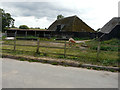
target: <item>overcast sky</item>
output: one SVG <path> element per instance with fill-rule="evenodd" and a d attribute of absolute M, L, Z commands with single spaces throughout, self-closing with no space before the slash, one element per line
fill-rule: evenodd
<path fill-rule="evenodd" d="M 0 8 L 4 9 L 5 11 L 10 13 L 15 20 L 15 26 L 24 25 L 28 25 L 29 27 L 33 27 L 48 28 L 50 24 L 52 24 L 56 19 L 57 15 L 61 14 L 66 17 L 76 15 L 86 23 L 92 28 L 96 30 L 96 29 L 100 28 L 104 25 L 111 19 L 114 17 L 118 17 L 118 4 L 119 0 L 61 0 L 57 1 L 57 0 L 52 1 L 48 0 L 36 1 L 32 2 L 25 0 L 27 2 L 14 2 L 18 0 L 12 0 L 12 2 L 5 2 L 6 0 L 5 0 L 0 2 Z M 8 0 L 6 1 L 10 1 Z"/>

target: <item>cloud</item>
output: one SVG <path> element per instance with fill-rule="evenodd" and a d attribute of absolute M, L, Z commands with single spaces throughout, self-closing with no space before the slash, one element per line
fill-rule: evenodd
<path fill-rule="evenodd" d="M 0 3 L 0 7 L 4 9 L 6 11 L 10 13 L 15 19 L 15 25 L 18 26 L 23 23 L 28 24 L 26 25 L 30 25 L 33 27 L 39 26 L 40 27 L 47 27 L 55 20 L 56 20 L 57 15 L 61 14 L 65 16 L 65 17 L 69 16 L 76 15 L 80 18 L 90 26 L 94 29 L 96 29 L 100 28 L 112 18 L 118 16 L 118 1 L 120 0 L 56 0 L 53 2 L 2 2 Z M 33 23 L 28 23 L 31 22 Z M 43 22 L 45 23 L 40 23 Z"/>
<path fill-rule="evenodd" d="M 75 11 L 71 9 L 67 8 L 62 8 L 62 4 L 61 6 L 56 6 L 56 2 L 51 2 L 53 3 L 49 2 L 8 2 L 10 3 L 6 2 L 2 2 L 1 5 L 3 9 L 11 14 L 15 19 L 15 25 L 18 26 L 22 24 L 23 23 L 27 23 L 25 24 L 30 25 L 33 27 L 43 27 L 44 24 L 44 27 L 48 27 L 48 25 L 49 25 L 55 20 L 56 20 L 57 15 L 62 14 L 66 16 L 73 15 L 75 15 Z M 46 22 L 44 23 L 39 24 L 38 22 L 34 22 L 37 21 Z M 29 21 L 33 22 L 30 24 Z M 36 21 L 33 21 L 34 20 Z M 44 20 L 46 21 L 43 21 Z"/>
<path fill-rule="evenodd" d="M 118 7 L 118 15 L 120 18 L 120 2 L 119 0 Z"/>
<path fill-rule="evenodd" d="M 35 16 L 36 18 L 47 17 L 51 18 L 55 18 L 59 12 L 67 14 L 67 13 L 71 13 L 75 12 L 69 9 L 62 8 L 54 6 L 52 3 L 44 2 L 8 2 L 10 3 L 4 2 L 6 3 L 2 3 L 2 4 L 6 10 L 12 13 L 12 15 L 17 17 L 18 16 Z"/>
<path fill-rule="evenodd" d="M 21 25 L 26 25 L 26 23 L 28 27 L 36 27 L 45 28 L 46 25 L 46 28 L 48 28 L 47 25 L 48 27 L 51 23 L 51 22 L 47 20 L 47 17 L 45 17 L 38 19 L 33 16 L 29 16 L 27 17 L 14 17 L 17 22 L 18 23 L 14 23 L 18 26 Z"/>

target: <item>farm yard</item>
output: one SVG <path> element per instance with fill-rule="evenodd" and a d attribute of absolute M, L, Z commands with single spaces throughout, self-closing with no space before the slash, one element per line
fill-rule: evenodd
<path fill-rule="evenodd" d="M 54 40 L 54 38 L 50 39 L 43 38 L 39 38 L 39 40 L 15 40 L 17 41 L 11 40 L 3 40 L 2 48 L 2 52 L 3 54 L 20 55 L 26 56 L 43 57 L 53 58 L 68 59 L 74 61 L 76 61 L 83 64 L 91 64 L 95 65 L 110 66 L 117 67 L 118 65 L 119 56 L 118 55 L 118 46 L 119 40 L 117 39 L 113 39 L 101 42 L 101 46 L 99 56 L 97 56 L 97 53 L 98 41 L 97 41 L 94 39 L 84 40 L 80 39 L 76 39 L 76 42 L 80 42 L 78 43 L 71 44 L 67 41 L 58 40 Z"/>
<path fill-rule="evenodd" d="M 66 60 L 70 60 L 75 62 L 79 62 L 81 64 L 89 64 L 101 66 L 117 67 L 118 68 L 119 57 L 118 53 L 119 47 L 119 30 L 120 26 L 119 24 L 120 18 L 114 17 L 116 18 L 113 18 L 100 29 L 96 30 L 93 29 L 89 26 L 77 16 L 76 15 L 74 16 L 70 16 L 55 20 L 48 28 L 44 29 L 32 29 L 25 25 L 20 25 L 19 28 L 8 28 L 4 33 L 6 34 L 1 38 L 3 38 L 2 43 L 2 55 L 9 54 L 14 56 L 18 55 L 25 56 L 25 57 L 32 56 L 38 58 L 50 58 Z M 8 37 L 8 39 L 4 38 Z M 70 39 L 72 40 L 70 43 Z"/>
<path fill-rule="evenodd" d="M 104 2 L 102 0 L 96 1 L 91 2 L 90 0 L 86 1 L 78 0 L 70 0 L 69 2 L 65 2 L 61 0 L 54 3 L 50 2 L 23 2 L 19 3 L 15 2 L 8 3 L 0 2 L 0 40 L 1 48 L 0 46 L 1 66 L 1 78 L 2 82 L 0 82 L 2 84 L 1 87 L 6 88 L 119 88 L 118 81 L 118 74 L 120 71 L 120 15 L 118 15 L 118 11 L 120 11 L 118 7 L 120 4 L 118 0 L 112 0 Z"/>

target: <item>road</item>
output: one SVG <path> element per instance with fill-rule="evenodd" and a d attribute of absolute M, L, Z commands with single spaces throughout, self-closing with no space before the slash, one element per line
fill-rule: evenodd
<path fill-rule="evenodd" d="M 91 70 L 80 68 L 71 67 L 57 66 L 52 65 L 48 64 L 37 63 L 33 62 L 21 61 L 5 58 L 2 61 L 2 66 L 3 70 L 2 77 L 2 87 L 5 88 L 118 88 L 118 73 L 113 72 L 101 71 Z"/>

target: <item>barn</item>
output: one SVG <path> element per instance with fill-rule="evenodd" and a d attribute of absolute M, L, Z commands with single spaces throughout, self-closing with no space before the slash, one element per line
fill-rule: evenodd
<path fill-rule="evenodd" d="M 120 39 L 120 17 L 115 17 L 113 18 L 102 27 L 99 33 L 99 37 L 102 36 L 101 39 L 102 40 L 108 40 L 113 38 L 117 38 Z"/>
<path fill-rule="evenodd" d="M 41 37 L 53 37 L 68 38 L 72 37 L 87 38 L 95 38 L 96 36 L 96 32 L 89 26 L 78 17 L 76 15 L 74 16 L 67 17 L 57 20 L 50 25 L 48 29 L 44 30 L 24 29 L 8 29 L 7 31 L 7 35 L 10 36 L 12 35 L 13 37 L 16 31 L 17 35 L 18 36 L 37 36 L 39 35 Z"/>
<path fill-rule="evenodd" d="M 59 19 L 54 22 L 49 26 L 48 30 L 51 31 L 55 31 L 57 35 L 58 34 L 60 36 L 66 37 L 64 36 L 69 37 L 87 37 L 94 38 L 95 36 L 94 32 L 95 32 L 93 29 L 84 22 L 78 17 L 76 15 L 74 16 L 67 17 L 60 19 Z"/>

